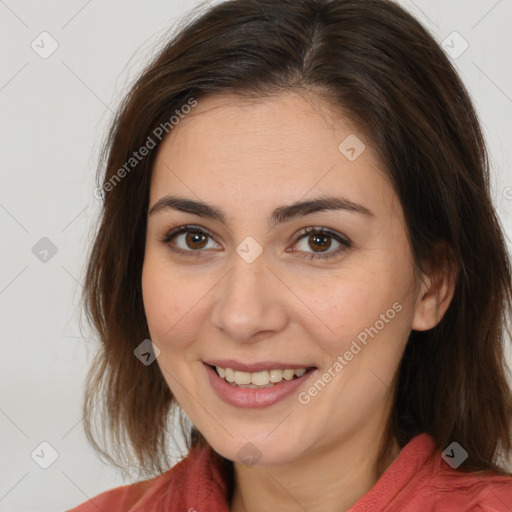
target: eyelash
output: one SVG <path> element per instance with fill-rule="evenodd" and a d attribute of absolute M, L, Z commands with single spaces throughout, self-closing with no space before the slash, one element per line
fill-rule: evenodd
<path fill-rule="evenodd" d="M 311 234 L 318 234 L 332 238 L 341 244 L 341 247 L 325 255 L 321 253 L 309 253 L 309 256 L 300 256 L 308 260 L 326 260 L 336 256 L 352 246 L 351 242 L 347 239 L 340 236 L 324 228 L 319 228 L 309 227 L 301 230 L 296 234 L 294 245 Z M 171 240 L 177 236 L 184 233 L 195 233 L 204 235 L 213 239 L 213 236 L 206 230 L 197 226 L 185 225 L 172 230 L 162 237 L 161 243 L 168 246 L 170 250 L 180 255 L 194 257 L 198 257 L 203 250 L 184 250 L 174 247 L 170 244 Z"/>

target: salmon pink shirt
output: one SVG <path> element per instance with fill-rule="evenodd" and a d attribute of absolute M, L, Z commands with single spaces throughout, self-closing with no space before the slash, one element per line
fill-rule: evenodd
<path fill-rule="evenodd" d="M 398 456 L 382 475 L 373 487 L 350 508 L 350 512 L 512 512 L 512 478 L 494 475 L 467 474 L 452 468 L 441 456 L 441 452 L 437 450 L 433 438 L 424 433 L 415 437 L 403 448 Z M 212 448 L 195 446 L 190 451 L 187 457 L 164 473 L 152 479 L 116 488 L 102 493 L 68 512 L 229 512 L 229 487 L 226 469 L 226 459 L 221 458 Z"/>

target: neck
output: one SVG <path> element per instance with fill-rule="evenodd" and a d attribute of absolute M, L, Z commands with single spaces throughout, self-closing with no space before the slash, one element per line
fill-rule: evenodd
<path fill-rule="evenodd" d="M 309 512 L 337 512 L 346 511 L 373 487 L 382 474 L 398 455 L 400 449 L 395 439 L 388 446 L 387 455 L 383 461 L 379 461 L 378 457 L 381 448 L 386 441 L 383 432 L 380 436 L 373 432 L 363 432 L 344 441 L 322 446 L 287 464 L 264 466 L 258 465 L 249 467 L 239 463 L 234 463 L 234 485 L 230 511 L 235 512 L 256 512 L 262 510 L 289 510 L 291 505 Z"/>

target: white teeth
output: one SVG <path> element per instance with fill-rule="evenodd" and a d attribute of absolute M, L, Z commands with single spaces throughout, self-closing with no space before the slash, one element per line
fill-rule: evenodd
<path fill-rule="evenodd" d="M 269 374 L 269 381 L 273 383 L 277 383 L 282 381 L 283 375 L 283 370 L 275 369 L 276 370 L 271 370 Z"/>
<path fill-rule="evenodd" d="M 286 380 L 292 380 L 295 373 L 296 372 L 292 369 L 287 369 L 283 371 L 283 378 Z"/>
<path fill-rule="evenodd" d="M 234 373 L 234 380 L 236 384 L 240 385 L 245 384 L 243 385 L 251 384 L 251 374 L 246 372 L 236 371 Z"/>
<path fill-rule="evenodd" d="M 287 381 L 292 380 L 295 376 L 298 378 L 303 376 L 306 372 L 306 368 L 298 369 L 273 369 L 269 371 L 249 372 L 236 371 L 230 368 L 224 368 L 216 366 L 216 370 L 219 376 L 229 382 L 242 387 L 255 387 L 259 386 L 268 387 L 283 380 L 283 379 Z"/>
<path fill-rule="evenodd" d="M 252 384 L 261 386 L 270 384 L 269 383 L 269 372 L 267 371 L 263 371 L 259 372 L 254 372 L 250 374 L 246 374 L 246 375 L 250 375 L 250 379 Z"/>

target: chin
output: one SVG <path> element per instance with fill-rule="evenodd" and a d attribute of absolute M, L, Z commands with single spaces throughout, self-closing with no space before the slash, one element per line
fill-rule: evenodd
<path fill-rule="evenodd" d="M 224 457 L 234 462 L 245 464 L 249 466 L 256 465 L 275 465 L 291 463 L 303 454 L 306 444 L 304 439 L 298 439 L 294 436 L 289 435 L 284 426 L 277 427 L 284 429 L 280 432 L 272 432 L 272 428 L 276 429 L 276 425 L 270 428 L 262 428 L 261 424 L 255 424 L 251 427 L 241 427 L 232 428 L 229 432 L 244 432 L 244 435 L 235 435 L 231 436 L 222 430 L 221 436 L 218 431 L 212 432 L 205 432 L 203 435 L 215 451 Z"/>

